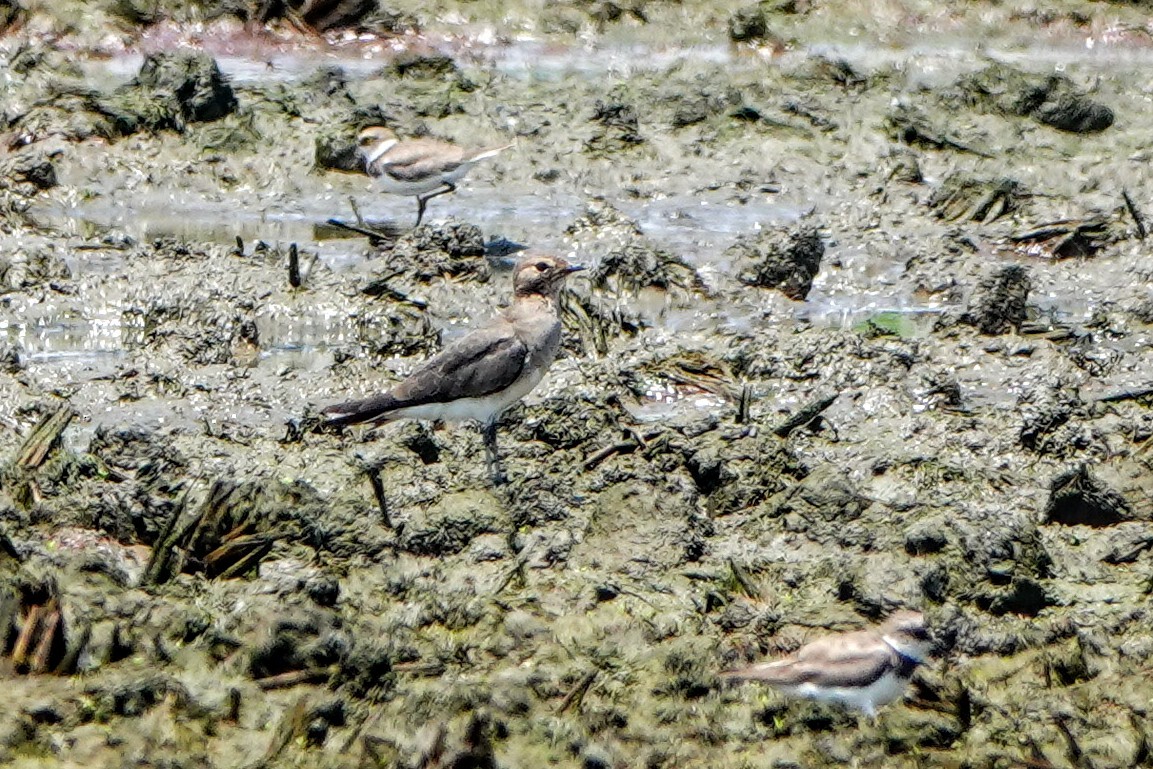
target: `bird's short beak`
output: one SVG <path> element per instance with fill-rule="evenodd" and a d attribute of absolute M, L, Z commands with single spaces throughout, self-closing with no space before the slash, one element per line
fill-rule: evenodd
<path fill-rule="evenodd" d="M 587 268 L 582 265 L 570 265 L 564 270 L 565 274 L 570 274 L 575 272 L 582 271 Z"/>

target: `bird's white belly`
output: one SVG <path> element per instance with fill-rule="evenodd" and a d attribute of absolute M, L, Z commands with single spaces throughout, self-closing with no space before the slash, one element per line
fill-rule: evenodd
<path fill-rule="evenodd" d="M 385 173 L 374 177 L 378 187 L 383 191 L 392 194 L 411 196 L 423 195 L 443 187 L 447 183 L 454 184 L 464 177 L 470 169 L 471 165 L 465 162 L 452 171 L 435 173 L 421 179 L 400 180 L 389 176 Z"/>
<path fill-rule="evenodd" d="M 444 183 L 441 176 L 435 175 L 418 180 L 408 181 L 396 180 L 386 175 L 375 177 L 377 187 L 386 193 L 409 196 L 418 196 L 443 187 Z"/>
<path fill-rule="evenodd" d="M 398 409 L 389 415 L 390 419 L 410 418 L 417 419 L 456 421 L 476 420 L 484 423 L 493 420 L 504 410 L 528 394 L 540 381 L 544 374 L 543 370 L 532 375 L 523 377 L 505 390 L 486 396 L 475 398 L 463 398 L 444 403 L 434 403 Z"/>
<path fill-rule="evenodd" d="M 879 707 L 889 703 L 900 697 L 908 681 L 890 672 L 886 674 L 870 685 L 861 687 L 821 687 L 809 682 L 793 687 L 780 687 L 783 691 L 799 696 L 823 702 L 835 702 L 871 714 Z"/>

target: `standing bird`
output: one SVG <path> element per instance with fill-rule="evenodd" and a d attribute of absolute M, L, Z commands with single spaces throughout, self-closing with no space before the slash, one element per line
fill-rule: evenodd
<path fill-rule="evenodd" d="M 379 126 L 371 126 L 360 131 L 358 139 L 367 174 L 377 180 L 378 184 L 385 192 L 416 197 L 418 202 L 417 227 L 421 223 L 428 201 L 434 197 L 454 191 L 457 183 L 465 176 L 476 162 L 494 156 L 512 144 L 473 150 L 467 150 L 454 144 L 433 139 L 423 138 L 401 141 L 391 129 Z"/>
<path fill-rule="evenodd" d="M 895 700 L 902 694 L 916 667 L 927 660 L 931 644 L 922 613 L 904 610 L 895 613 L 879 627 L 816 639 L 786 658 L 721 674 L 727 679 L 761 681 L 789 695 L 825 702 L 835 702 L 861 711 L 873 719 L 878 708 Z"/>
<path fill-rule="evenodd" d="M 334 427 L 367 422 L 381 422 L 405 418 L 444 420 L 476 420 L 481 424 L 488 468 L 495 486 L 506 481 L 497 450 L 496 425 L 502 411 L 528 394 L 542 379 L 558 352 L 562 332 L 556 300 L 567 275 L 582 269 L 558 257 L 540 256 L 523 259 L 513 271 L 513 302 L 486 325 L 472 331 L 417 368 L 411 375 L 384 394 L 328 407 L 321 412 L 326 426 Z"/>

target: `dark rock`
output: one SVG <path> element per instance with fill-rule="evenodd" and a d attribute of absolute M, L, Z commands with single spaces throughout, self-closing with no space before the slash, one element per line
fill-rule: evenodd
<path fill-rule="evenodd" d="M 1131 509 L 1128 502 L 1121 493 L 1109 487 L 1093 474 L 1086 463 L 1059 475 L 1050 483 L 1050 496 L 1044 512 L 1044 522 L 1068 525 L 1085 525 L 1093 527 L 1111 526 L 1131 518 Z"/>
<path fill-rule="evenodd" d="M 1010 613 L 1030 617 L 1037 616 L 1042 610 L 1051 605 L 1052 601 L 1041 584 L 1035 580 L 1027 577 L 1014 577 L 1006 587 L 988 591 L 977 599 L 977 605 L 992 614 L 999 615 Z"/>
<path fill-rule="evenodd" d="M 328 722 L 321 718 L 313 718 L 307 724 L 304 731 L 304 742 L 309 747 L 318 747 L 323 745 L 327 738 L 329 727 Z"/>
<path fill-rule="evenodd" d="M 146 57 L 132 87 L 173 96 L 180 108 L 182 117 L 188 122 L 204 122 L 217 120 L 235 111 L 237 101 L 232 89 L 210 55 L 202 52 L 179 52 L 175 53 L 155 52 Z"/>
<path fill-rule="evenodd" d="M 737 599 L 728 603 L 715 620 L 716 624 L 727 634 L 750 626 L 758 616 L 758 610 L 750 601 Z"/>
<path fill-rule="evenodd" d="M 948 542 L 948 538 L 943 519 L 932 519 L 917 522 L 906 530 L 905 541 L 905 549 L 908 554 L 916 556 L 935 553 L 944 549 Z"/>
<path fill-rule="evenodd" d="M 866 74 L 844 58 L 835 58 L 819 54 L 807 57 L 797 74 L 798 77 L 823 82 L 829 82 L 847 89 L 860 89 L 870 84 L 870 75 Z M 882 75 L 874 75 L 872 79 L 879 79 Z"/>
<path fill-rule="evenodd" d="M 34 723 L 41 724 L 53 725 L 61 723 L 66 717 L 59 707 L 53 703 L 49 702 L 28 707 L 24 712 Z"/>
<path fill-rule="evenodd" d="M 619 589 L 616 585 L 608 584 L 602 584 L 595 587 L 595 600 L 599 603 L 603 603 L 615 599 L 620 593 Z"/>
<path fill-rule="evenodd" d="M 14 344 L 0 343 L 0 372 L 10 375 L 16 375 L 24 369 L 23 356 L 23 351 L 21 347 Z M 3 277 L 4 270 L 0 266 L 0 283 L 3 283 Z"/>
<path fill-rule="evenodd" d="M 817 225 L 801 223 L 791 227 L 767 227 L 759 234 L 741 236 L 726 252 L 738 269 L 738 280 L 747 285 L 768 288 L 778 288 L 791 299 L 803 300 L 810 291 L 825 250 L 825 245 Z"/>
<path fill-rule="evenodd" d="M 957 82 L 961 102 L 987 111 L 1008 115 L 1028 117 L 1060 130 L 1079 133 L 1096 133 L 1108 128 L 1114 123 L 1114 115 L 1111 109 L 1091 99 L 1063 75 L 1033 75 L 1002 63 L 995 63 L 977 72 L 965 76 Z"/>
<path fill-rule="evenodd" d="M 730 41 L 739 42 L 760 41 L 770 37 L 768 21 L 762 2 L 739 9 L 732 14 L 728 21 L 728 30 Z"/>
<path fill-rule="evenodd" d="M 340 596 L 340 584 L 335 578 L 324 576 L 309 580 L 306 584 L 305 589 L 310 599 L 319 606 L 329 608 L 335 606 Z"/>
<path fill-rule="evenodd" d="M 581 757 L 581 762 L 582 769 L 613 769 L 614 765 L 610 757 L 598 749 L 590 746 L 586 747 Z"/>
<path fill-rule="evenodd" d="M 694 82 L 690 87 L 681 82 L 670 82 L 667 88 L 659 93 L 660 102 L 674 105 L 671 121 L 673 128 L 680 128 L 702 122 L 716 115 L 724 114 L 743 103 L 742 93 L 736 88 L 706 80 Z"/>
<path fill-rule="evenodd" d="M 175 95 L 170 92 L 141 88 L 133 84 L 129 84 L 99 98 L 99 113 L 111 121 L 115 135 L 125 136 L 144 131 L 184 130 L 188 122 Z"/>
<path fill-rule="evenodd" d="M 1065 687 L 1090 680 L 1098 674 L 1099 670 L 1090 664 L 1079 637 L 1048 653 L 1046 661 L 1048 675 L 1055 684 Z"/>
<path fill-rule="evenodd" d="M 639 130 L 639 123 L 636 109 L 632 105 L 619 102 L 604 102 L 598 100 L 595 105 L 591 121 L 597 125 L 597 129 L 585 145 L 589 152 L 602 155 L 618 152 L 635 146 L 646 141 Z"/>
<path fill-rule="evenodd" d="M 456 75 L 459 70 L 453 59 L 449 55 L 438 53 L 426 53 L 409 51 L 396 56 L 390 68 L 392 73 L 399 77 L 406 78 L 442 78 Z"/>
<path fill-rule="evenodd" d="M 961 317 L 962 322 L 976 327 L 981 333 L 991 335 L 1002 334 L 1017 327 L 1027 319 L 1027 302 L 1032 285 L 1027 268 L 1017 265 L 1008 265 L 996 269 L 980 281 L 970 300 L 967 310 Z"/>
<path fill-rule="evenodd" d="M 340 663 L 348 657 L 350 644 L 344 636 L 334 630 L 329 619 L 319 614 L 314 614 L 293 618 L 287 618 L 276 621 L 267 640 L 252 650 L 249 659 L 248 672 L 253 679 L 260 679 L 298 670 L 318 670 Z"/>
<path fill-rule="evenodd" d="M 0 188 L 11 190 L 27 196 L 33 195 L 39 191 L 52 188 L 58 184 L 53 156 L 33 151 L 24 151 L 10 154 L 0 159 Z"/>
<path fill-rule="evenodd" d="M 328 725 L 336 727 L 340 727 L 345 725 L 347 721 L 347 714 L 344 700 L 338 699 L 333 699 L 320 704 L 312 708 L 310 715 L 314 718 L 322 720 Z"/>

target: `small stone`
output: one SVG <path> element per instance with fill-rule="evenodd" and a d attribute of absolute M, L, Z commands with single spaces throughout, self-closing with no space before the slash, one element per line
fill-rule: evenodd
<path fill-rule="evenodd" d="M 340 585 L 336 579 L 328 576 L 323 576 L 309 580 L 305 586 L 306 593 L 318 606 L 329 607 L 335 606 L 340 596 Z"/>
<path fill-rule="evenodd" d="M 943 527 L 943 521 L 939 520 L 920 521 L 907 529 L 905 537 L 905 549 L 908 554 L 916 556 L 929 554 L 938 552 L 944 548 L 948 541 L 946 533 Z"/>

